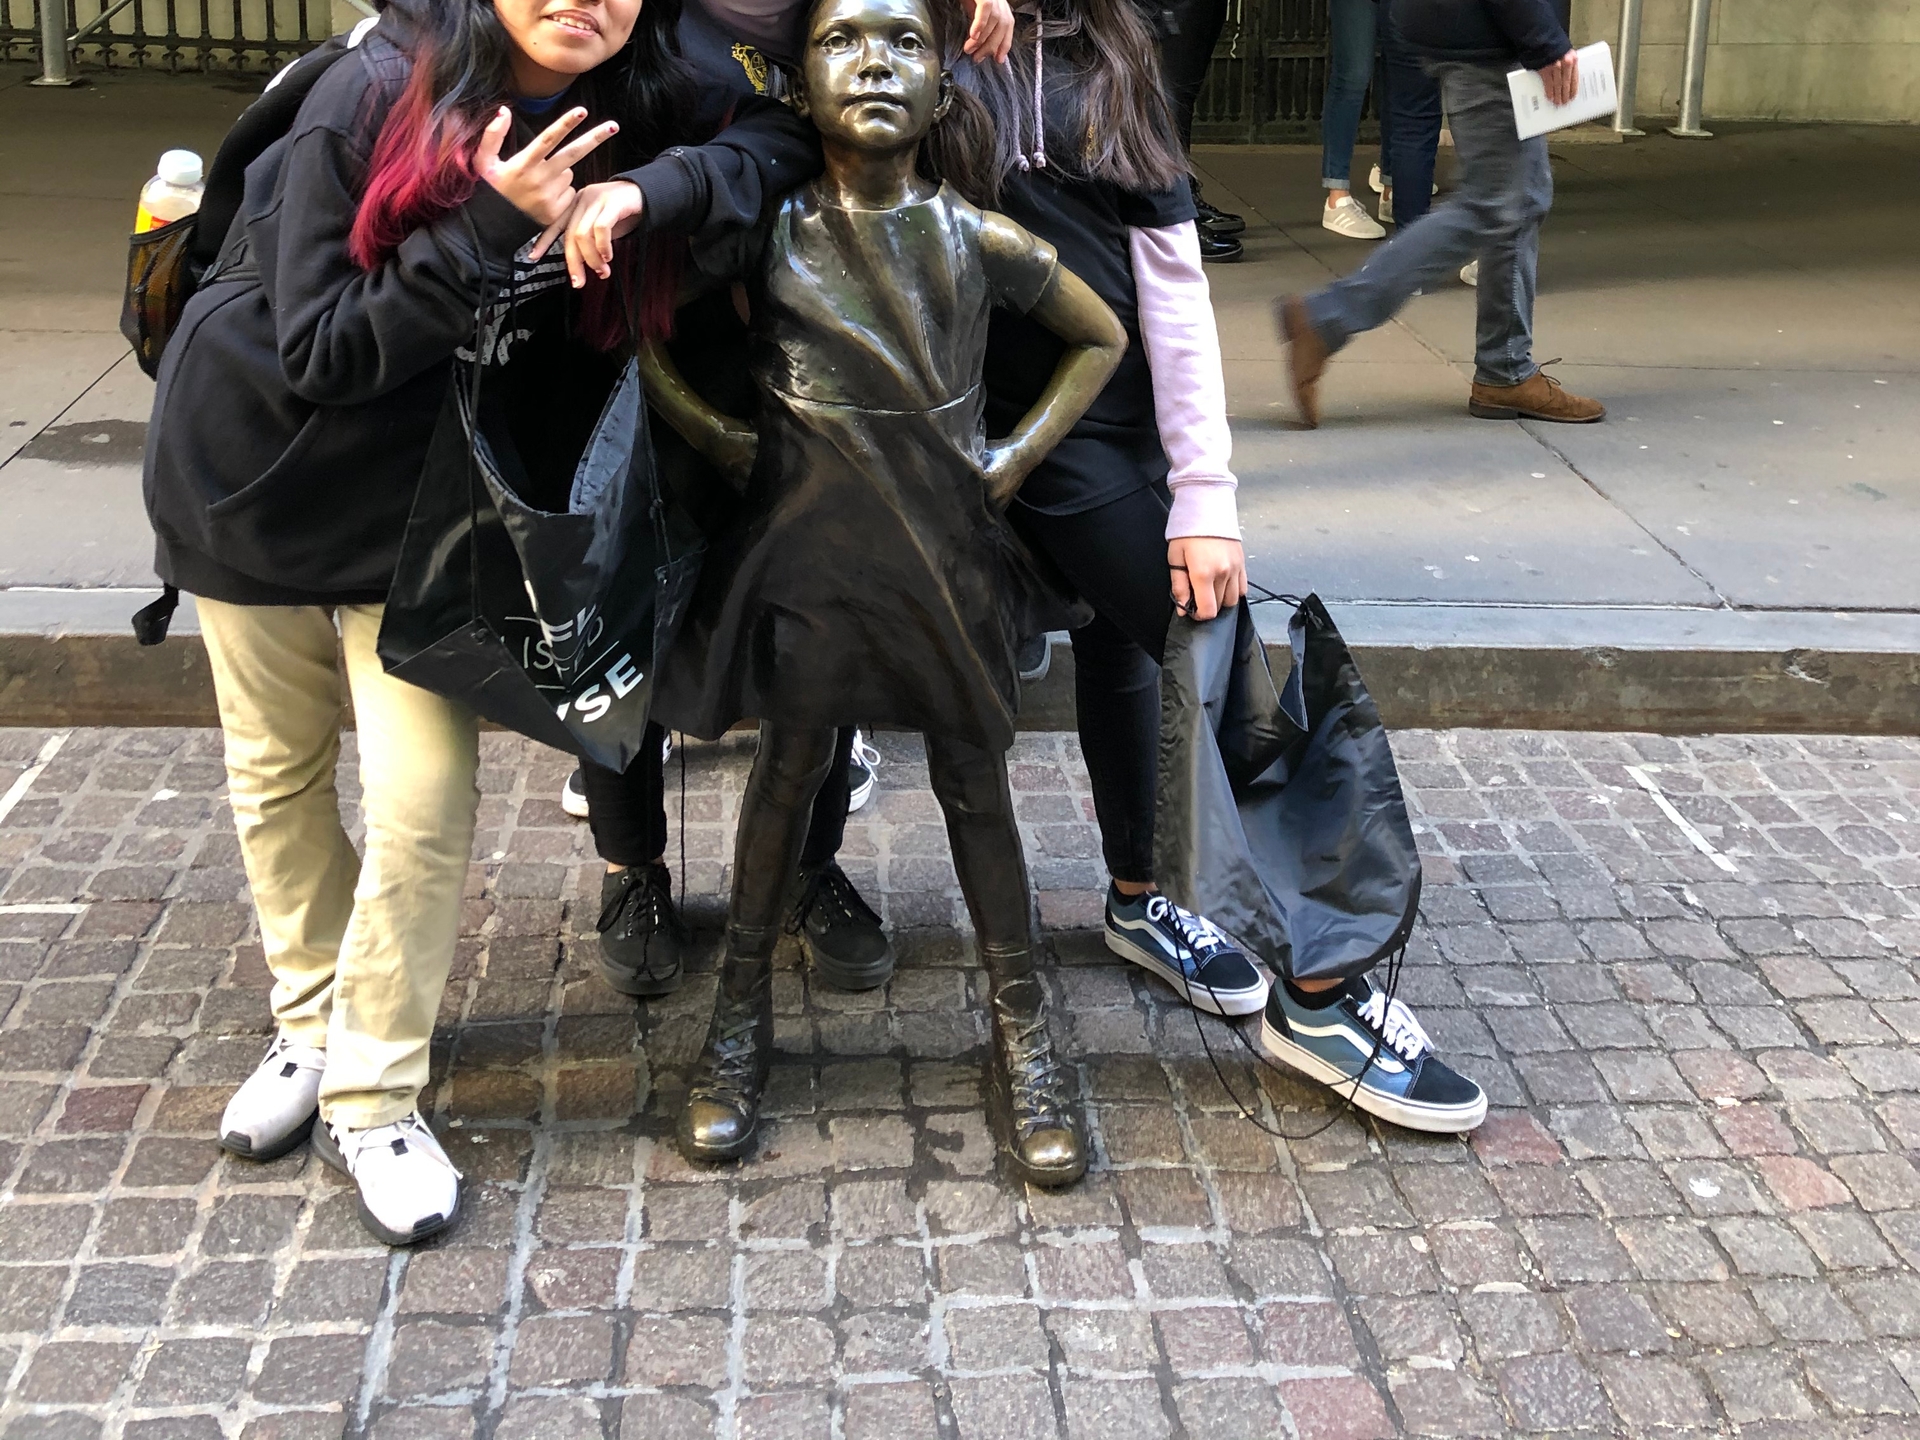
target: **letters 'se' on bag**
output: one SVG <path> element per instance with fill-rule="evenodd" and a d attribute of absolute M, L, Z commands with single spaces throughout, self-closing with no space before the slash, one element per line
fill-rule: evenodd
<path fill-rule="evenodd" d="M 641 750 L 658 657 L 671 645 L 696 580 L 701 550 L 692 543 L 675 553 L 656 476 L 643 389 L 635 362 L 628 360 L 576 468 L 565 512 L 538 510 L 522 497 L 531 488 L 502 414 L 482 402 L 479 363 L 457 367 L 426 458 L 376 647 L 387 672 L 465 704 L 486 720 L 620 772 Z"/>
<path fill-rule="evenodd" d="M 1344 640 L 1319 598 L 1311 595 L 1299 604 L 1288 626 L 1294 663 L 1283 686 L 1275 686 L 1249 605 L 1207 623 L 1174 617 L 1163 662 L 1155 862 L 1159 886 L 1177 903 L 1209 918 L 1278 973 L 1299 980 L 1347 978 L 1365 973 L 1406 944 L 1416 918 L 1421 886 L 1420 862 L 1387 733 Z"/>

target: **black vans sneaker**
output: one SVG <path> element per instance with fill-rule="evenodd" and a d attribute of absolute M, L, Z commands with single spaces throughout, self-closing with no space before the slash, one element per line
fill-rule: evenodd
<path fill-rule="evenodd" d="M 602 893 L 603 908 L 596 926 L 600 934 L 602 976 L 616 991 L 636 997 L 659 997 L 678 989 L 683 977 L 683 953 L 691 934 L 674 906 L 667 867 L 656 863 L 606 873 Z"/>
<path fill-rule="evenodd" d="M 831 988 L 847 991 L 870 990 L 886 983 L 894 971 L 897 956 L 880 920 L 836 862 L 829 862 L 824 868 L 801 874 L 801 891 L 788 925 L 801 938 L 818 978 Z"/>
<path fill-rule="evenodd" d="M 1479 1126 L 1487 1115 L 1487 1097 L 1480 1086 L 1438 1059 L 1430 1039 L 1407 1005 L 1376 987 L 1368 977 L 1358 977 L 1333 992 L 1306 997 L 1292 993 L 1284 982 L 1276 983 L 1266 1004 L 1259 1043 L 1266 1055 L 1328 1086 L 1361 1109 L 1405 1128 L 1436 1133 L 1467 1132 Z"/>
<path fill-rule="evenodd" d="M 1105 937 L 1109 949 L 1149 970 L 1174 988 L 1183 1000 L 1207 1012 L 1230 1017 L 1258 1013 L 1268 1000 L 1267 977 L 1209 920 L 1181 907 L 1154 891 L 1128 897 L 1110 884 L 1105 913 Z"/>

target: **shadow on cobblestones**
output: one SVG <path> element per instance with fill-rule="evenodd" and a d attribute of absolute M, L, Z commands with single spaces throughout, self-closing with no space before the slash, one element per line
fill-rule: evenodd
<path fill-rule="evenodd" d="M 820 991 L 783 955 L 771 1131 L 746 1166 L 694 1173 L 666 1141 L 712 993 L 710 954 L 681 993 L 639 1011 L 593 976 L 598 862 L 557 801 L 566 761 L 503 735 L 486 739 L 481 827 L 429 1104 L 471 1191 L 463 1223 L 412 1255 L 371 1246 L 338 1179 L 302 1152 L 264 1167 L 222 1157 L 211 1137 L 228 1090 L 255 1063 L 269 1029 L 266 983 L 226 809 L 217 733 L 76 731 L 0 827 L 0 1440 L 439 1440 L 1142 1437 L 1653 1434 L 1895 1437 L 1920 1432 L 1920 1177 L 1907 1156 L 1920 1134 L 1920 742 L 1416 731 L 1396 740 L 1426 861 L 1426 902 L 1401 989 L 1445 1053 L 1488 1088 L 1496 1111 L 1469 1143 L 1339 1120 L 1313 1139 L 1281 1145 L 1242 1119 L 1205 1059 L 1192 1015 L 1098 942 L 1100 864 L 1085 776 L 1071 736 L 1023 736 L 1012 764 L 1067 1039 L 1095 1120 L 1097 1168 L 1068 1194 L 1021 1193 L 999 1179 L 982 1114 L 982 977 L 970 960 L 942 828 L 913 742 L 889 736 L 876 799 L 851 824 L 843 863 L 902 937 L 902 969 L 884 993 Z M 695 918 L 716 927 L 747 740 L 689 750 L 684 867 Z M 1311 1088 L 1230 1060 L 1227 1079 L 1273 1123 L 1303 1133 L 1333 1114 Z M 0 794 L 27 768 L 48 732 L 0 731 Z M 1641 767 L 1732 873 L 1680 831 L 1626 767 Z"/>

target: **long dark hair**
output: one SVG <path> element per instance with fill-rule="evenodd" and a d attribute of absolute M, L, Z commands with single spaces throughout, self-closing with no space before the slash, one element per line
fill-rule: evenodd
<path fill-rule="evenodd" d="M 1013 172 L 1030 166 L 1034 151 L 1044 151 L 1047 165 L 1074 176 L 1104 180 L 1132 192 L 1155 193 L 1185 181 L 1190 172 L 1165 93 L 1156 38 L 1132 0 L 1040 0 L 1039 14 L 1017 13 L 1015 42 L 1007 65 L 963 60 L 954 67 L 958 82 L 981 101 L 993 124 L 992 192 Z M 1045 146 L 1033 144 L 1046 120 L 1044 103 L 1036 115 L 1036 54 L 1044 47 L 1044 71 L 1063 82 L 1066 104 L 1063 125 L 1047 132 Z"/>
<path fill-rule="evenodd" d="M 994 119 L 982 101 L 956 77 L 949 94 L 949 108 L 923 142 L 918 159 L 919 171 L 930 178 L 947 183 L 968 200 L 983 207 L 993 205 L 999 190 Z M 955 0 L 925 0 L 932 26 L 935 47 L 945 70 L 956 71 L 964 59 L 961 48 L 966 34 L 965 18 Z"/>
<path fill-rule="evenodd" d="M 411 74 L 380 125 L 349 243 L 352 259 L 371 270 L 391 255 L 408 234 L 464 203 L 474 190 L 473 154 L 479 135 L 511 94 L 512 44 L 490 0 L 387 0 L 383 21 L 412 59 Z M 670 143 L 687 81 L 673 41 L 681 0 L 644 0 L 630 40 L 615 57 L 575 82 L 576 101 L 589 110 L 588 126 L 605 118 L 618 118 L 621 132 L 576 166 L 576 183 L 584 186 L 644 162 Z"/>

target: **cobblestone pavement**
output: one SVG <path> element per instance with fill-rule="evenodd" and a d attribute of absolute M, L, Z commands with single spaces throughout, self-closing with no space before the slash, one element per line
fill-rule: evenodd
<path fill-rule="evenodd" d="M 1020 1193 L 998 1178 L 979 1107 L 981 978 L 956 935 L 953 878 L 913 744 L 889 739 L 881 791 L 851 827 L 847 864 L 903 936 L 904 966 L 886 993 L 844 997 L 781 973 L 777 1120 L 751 1164 L 696 1174 L 665 1140 L 711 993 L 710 973 L 641 1012 L 593 979 L 588 953 L 598 885 L 585 834 L 555 803 L 566 763 L 508 736 L 487 739 L 481 835 L 430 1104 L 471 1187 L 463 1223 L 412 1255 L 369 1244 L 340 1181 L 302 1153 L 263 1167 L 220 1157 L 211 1134 L 228 1089 L 258 1058 L 269 1016 L 212 732 L 76 731 L 0 825 L 0 1436 L 7 1440 L 334 1440 L 833 1437 L 846 1440 L 1567 1434 L 1903 1435 L 1920 1432 L 1920 1177 L 1907 1155 L 1920 1136 L 1920 742 L 1453 732 L 1398 737 L 1427 859 L 1427 901 L 1401 987 L 1443 1049 L 1489 1088 L 1496 1111 L 1470 1142 L 1363 1126 L 1303 1086 L 1228 1059 L 1227 1077 L 1268 1123 L 1313 1138 L 1278 1143 L 1241 1116 L 1212 1073 L 1191 1013 L 1103 952 L 1090 925 L 1100 876 L 1084 777 L 1070 736 L 1023 737 L 1014 772 L 1055 963 L 1049 972 L 1097 1129 L 1098 1167 L 1068 1194 Z M 712 925 L 746 740 L 689 751 L 686 864 L 697 915 Z M 48 732 L 0 731 L 0 795 L 42 750 Z M 1723 871 L 1676 826 L 1627 767 L 1646 776 L 1735 868 Z"/>

